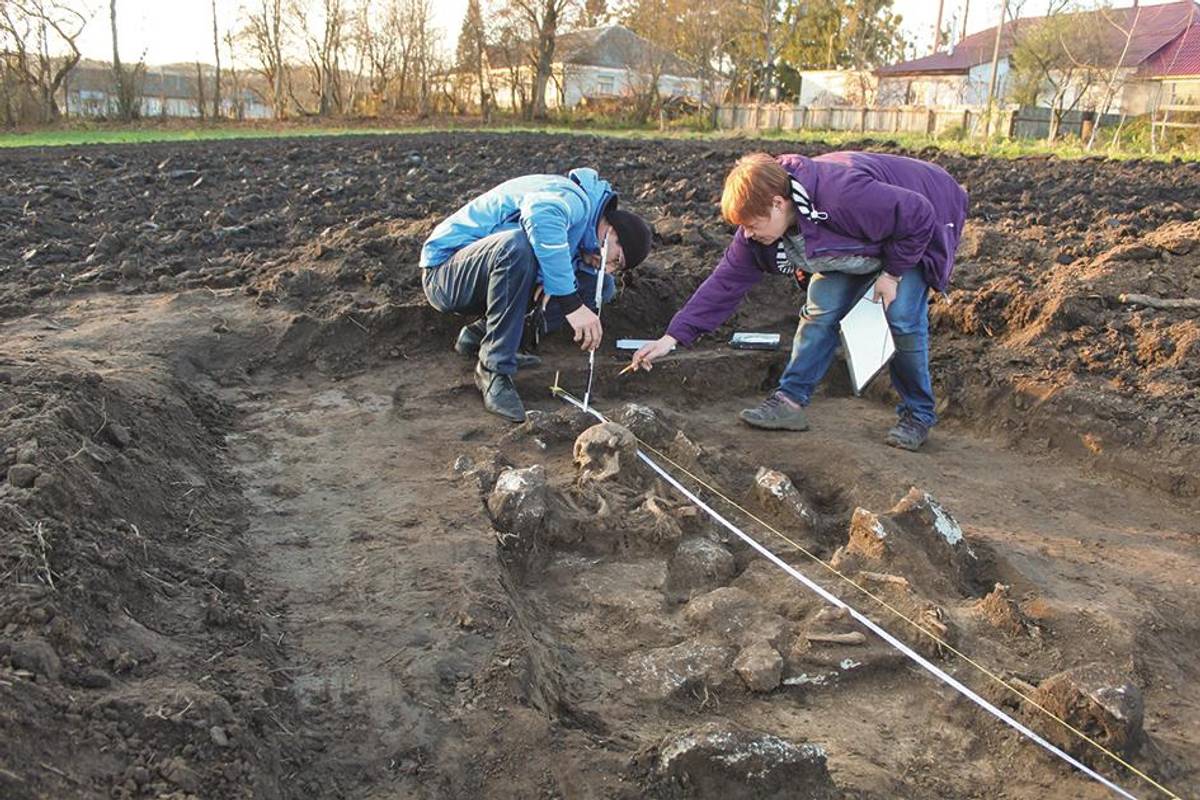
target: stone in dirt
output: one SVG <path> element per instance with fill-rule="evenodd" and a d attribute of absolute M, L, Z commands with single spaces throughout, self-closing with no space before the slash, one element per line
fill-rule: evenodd
<path fill-rule="evenodd" d="M 130 430 L 126 427 L 118 423 L 110 422 L 105 428 L 105 435 L 109 442 L 118 447 L 123 449 L 130 443 L 132 436 Z"/>
<path fill-rule="evenodd" d="M 652 766 L 653 796 L 666 799 L 723 800 L 730 798 L 752 797 L 761 800 L 777 800 L 803 798 L 807 800 L 834 800 L 843 796 L 829 776 L 824 749 L 808 743 L 797 744 L 773 735 L 722 722 L 711 723 L 667 737 L 659 744 Z"/>
<path fill-rule="evenodd" d="M 20 488 L 28 488 L 33 487 L 36 480 L 41 473 L 33 464 L 19 463 L 9 467 L 7 475 L 8 482 L 15 487 Z"/>
<path fill-rule="evenodd" d="M 576 439 L 574 447 L 574 462 L 579 472 L 580 484 L 595 481 L 619 480 L 624 483 L 636 482 L 637 441 L 633 434 L 625 427 L 613 422 L 604 422 L 587 429 Z"/>
<path fill-rule="evenodd" d="M 659 410 L 636 403 L 627 403 L 619 408 L 612 416 L 613 420 L 627 428 L 639 439 L 658 447 L 666 446 L 672 441 L 678 432 L 678 427 L 667 420 Z"/>
<path fill-rule="evenodd" d="M 1144 706 L 1141 690 L 1121 671 L 1102 664 L 1090 664 L 1053 675 L 1040 683 L 1032 699 L 1044 708 L 1113 751 L 1127 756 L 1135 754 L 1144 740 L 1143 726 Z M 1091 758 L 1097 753 L 1095 749 L 1034 709 L 1030 709 L 1029 713 L 1050 740 L 1079 758 Z"/>
<path fill-rule="evenodd" d="M 965 538 L 962 528 L 949 512 L 926 491 L 913 487 L 905 497 L 886 514 L 877 514 L 862 508 L 856 509 L 852 517 L 848 542 L 835 556 L 833 565 L 840 570 L 865 569 L 902 575 L 928 591 L 955 596 L 976 596 L 981 587 L 983 566 L 978 556 Z"/>
<path fill-rule="evenodd" d="M 37 638 L 11 643 L 10 659 L 14 668 L 21 669 L 49 679 L 56 682 L 61 672 L 61 662 L 52 645 L 43 639 Z"/>
<path fill-rule="evenodd" d="M 742 650 L 733 663 L 734 670 L 751 691 L 764 693 L 772 691 L 779 686 L 782 678 L 783 658 L 777 650 L 765 642 L 758 642 Z"/>
<path fill-rule="evenodd" d="M 788 476 L 780 471 L 760 467 L 755 477 L 755 492 L 758 499 L 765 507 L 782 512 L 787 516 L 796 518 L 800 523 L 810 530 L 817 525 L 817 513 L 811 509 Z"/>
<path fill-rule="evenodd" d="M 499 452 L 493 451 L 483 456 L 477 464 L 470 456 L 460 455 L 454 463 L 452 468 L 454 473 L 474 482 L 477 486 L 481 494 L 486 495 L 492 491 L 501 473 L 512 466 Z"/>
<path fill-rule="evenodd" d="M 575 408 L 568 408 L 552 413 L 532 409 L 528 411 L 525 422 L 513 428 L 501 437 L 501 445 L 515 443 L 524 440 L 534 440 L 546 443 L 555 443 L 569 441 L 577 437 L 595 423 L 595 418 Z"/>
<path fill-rule="evenodd" d="M 732 587 L 723 587 L 692 599 L 684 609 L 683 615 L 686 621 L 699 632 L 716 636 L 730 643 L 745 646 L 764 640 L 777 647 L 784 647 L 791 634 L 791 627 L 787 620 L 763 607 L 756 598 L 744 590 Z"/>
<path fill-rule="evenodd" d="M 195 770 L 191 768 L 183 758 L 175 757 L 166 760 L 161 764 L 159 770 L 160 774 L 166 781 L 184 791 L 194 793 L 200 790 L 202 780 Z"/>
<path fill-rule="evenodd" d="M 1003 584 L 997 583 L 992 591 L 978 602 L 974 608 L 990 625 L 1012 636 L 1038 636 L 1039 629 L 1027 621 L 1009 594 L 1009 587 Z"/>
<path fill-rule="evenodd" d="M 107 688 L 112 685 L 112 678 L 102 670 L 92 668 L 85 670 L 78 675 L 76 679 L 76 684 L 84 688 L 95 689 L 102 689 Z"/>
<path fill-rule="evenodd" d="M 733 578 L 736 567 L 733 555 L 723 545 L 703 537 L 691 537 L 680 542 L 668 565 L 664 593 L 671 602 L 685 602 L 695 596 L 725 585 Z"/>
<path fill-rule="evenodd" d="M 730 664 L 737 651 L 731 647 L 705 643 L 695 640 L 687 640 L 677 645 L 633 654 L 627 661 L 623 676 L 639 695 L 654 700 L 682 699 L 692 695 L 703 698 L 708 690 L 724 687 L 733 679 Z"/>
<path fill-rule="evenodd" d="M 731 584 L 737 588 L 742 589 L 760 600 L 765 608 L 793 621 L 802 621 L 823 605 L 823 601 L 814 594 L 796 583 L 795 579 L 774 564 L 763 559 L 757 559 L 750 562 Z"/>
<path fill-rule="evenodd" d="M 543 525 L 548 508 L 548 490 L 544 468 L 541 464 L 523 469 L 507 469 L 498 476 L 487 502 L 487 508 L 495 528 L 502 533 L 523 536 L 533 536 Z"/>

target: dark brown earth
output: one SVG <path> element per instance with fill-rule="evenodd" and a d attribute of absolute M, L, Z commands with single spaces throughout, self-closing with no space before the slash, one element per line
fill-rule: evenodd
<path fill-rule="evenodd" d="M 432 313 L 421 297 L 416 254 L 431 225 L 471 195 L 510 175 L 594 165 L 656 223 L 657 250 L 605 312 L 606 336 L 653 337 L 718 258 L 730 232 L 715 216 L 721 178 L 737 154 L 786 143 L 649 141 L 529 135 L 441 134 L 4 152 L 0 221 L 0 547 L 0 795 L 7 797 L 727 797 L 1011 798 L 1108 796 L 910 667 L 878 641 L 828 641 L 857 631 L 626 459 L 613 478 L 582 479 L 573 463 L 575 437 L 591 424 L 548 395 L 556 369 L 565 388 L 582 392 L 585 361 L 566 341 L 548 342 L 545 367 L 519 376 L 536 418 L 516 429 L 483 414 L 466 363 L 448 349 L 460 321 Z M 719 335 L 644 374 L 617 377 L 623 361 L 608 347 L 599 358 L 598 405 L 693 472 L 699 471 L 811 552 L 877 594 L 1185 797 L 1200 794 L 1196 515 L 1200 484 L 1200 312 L 1125 303 L 1120 296 L 1200 297 L 1200 171 L 1195 164 L 968 159 L 927 151 L 972 191 L 972 214 L 952 291 L 935 303 L 933 367 L 944 420 L 922 453 L 902 454 L 879 443 L 890 421 L 884 385 L 855 400 L 835 364 L 806 435 L 772 436 L 737 426 L 734 414 L 772 385 L 784 355 L 728 351 Z M 758 538 L 972 685 L 1142 797 L 1164 797 L 754 523 L 730 511 Z M 790 332 L 801 295 L 767 280 L 728 328 Z M 540 466 L 546 481 L 514 499 L 492 489 L 505 469 Z M 958 545 L 938 537 L 926 492 L 955 516 L 966 535 Z M 755 485 L 761 467 L 788 476 L 787 502 Z"/>

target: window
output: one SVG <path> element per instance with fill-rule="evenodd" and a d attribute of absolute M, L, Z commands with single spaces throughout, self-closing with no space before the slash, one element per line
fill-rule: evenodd
<path fill-rule="evenodd" d="M 609 76 L 602 76 L 598 78 L 597 85 L 597 93 L 601 95 L 611 95 L 615 94 L 615 82 L 613 77 Z"/>

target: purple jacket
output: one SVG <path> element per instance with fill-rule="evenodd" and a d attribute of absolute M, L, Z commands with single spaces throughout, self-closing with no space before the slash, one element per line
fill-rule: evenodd
<path fill-rule="evenodd" d="M 817 215 L 795 215 L 809 258 L 833 255 L 866 255 L 880 258 L 886 271 L 897 276 L 919 267 L 929 285 L 942 292 L 948 286 L 954 264 L 954 257 L 967 213 L 968 194 L 945 170 L 931 163 L 900 156 L 854 152 L 838 152 L 812 158 L 798 155 L 781 155 L 777 160 L 806 190 Z M 780 274 L 775 266 L 777 245 L 754 242 L 740 226 L 718 265 L 671 321 L 666 332 L 685 346 L 720 326 L 732 315 L 748 292 L 766 274 Z"/>

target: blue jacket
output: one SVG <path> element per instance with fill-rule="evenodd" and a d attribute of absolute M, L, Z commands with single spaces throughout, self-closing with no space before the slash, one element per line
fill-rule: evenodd
<path fill-rule="evenodd" d="M 538 263 L 539 279 L 545 292 L 552 297 L 570 296 L 577 292 L 576 269 L 594 275 L 597 271 L 582 262 L 581 255 L 599 252 L 596 230 L 600 214 L 614 193 L 610 185 L 592 168 L 580 168 L 571 171 L 567 177 L 555 175 L 529 175 L 512 179 L 493 188 L 468 203 L 437 225 L 422 247 L 420 265 L 426 268 L 434 268 L 446 262 L 455 252 L 491 234 L 519 228 L 525 232 Z M 605 275 L 605 301 L 615 292 L 615 285 L 611 276 Z M 590 307 L 593 298 L 583 298 Z"/>

